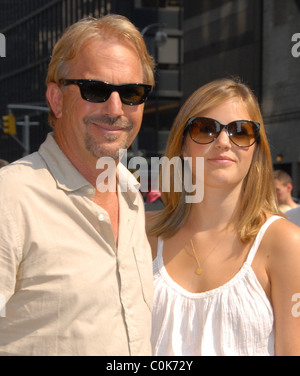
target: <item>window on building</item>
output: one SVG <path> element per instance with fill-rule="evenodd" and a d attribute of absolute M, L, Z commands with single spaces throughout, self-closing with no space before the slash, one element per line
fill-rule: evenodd
<path fill-rule="evenodd" d="M 135 6 L 136 8 L 147 7 L 155 8 L 158 7 L 162 8 L 171 7 L 176 7 L 180 6 L 180 0 L 135 0 Z"/>

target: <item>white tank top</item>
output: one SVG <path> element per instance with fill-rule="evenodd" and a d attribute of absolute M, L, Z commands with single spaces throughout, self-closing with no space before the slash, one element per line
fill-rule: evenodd
<path fill-rule="evenodd" d="M 168 274 L 163 263 L 163 241 L 159 238 L 157 256 L 153 263 L 154 271 L 154 285 L 155 291 L 153 313 L 152 346 L 153 354 L 158 356 L 177 355 L 187 356 L 204 355 L 221 355 L 243 356 L 274 355 L 274 318 L 272 306 L 265 292 L 259 282 L 251 266 L 265 232 L 274 221 L 282 217 L 272 216 L 261 228 L 250 251 L 246 261 L 234 278 L 221 287 L 202 293 L 190 293 L 173 281 Z"/>

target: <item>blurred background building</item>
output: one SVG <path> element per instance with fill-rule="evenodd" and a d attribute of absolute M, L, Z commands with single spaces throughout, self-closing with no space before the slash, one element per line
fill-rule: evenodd
<path fill-rule="evenodd" d="M 0 130 L 0 158 L 12 161 L 30 152 L 36 151 L 50 129 L 47 120 L 47 108 L 45 98 L 45 78 L 53 46 L 66 27 L 85 16 L 98 17 L 112 12 L 126 15 L 140 30 L 144 36 L 149 50 L 157 62 L 156 87 L 146 105 L 142 129 L 132 149 L 132 153 L 149 157 L 162 154 L 174 118 L 184 100 L 198 87 L 214 79 L 226 76 L 240 76 L 253 89 L 261 104 L 271 146 L 274 166 L 285 170 L 292 175 L 295 189 L 294 196 L 300 196 L 300 99 L 300 58 L 291 52 L 297 41 L 294 36 L 298 34 L 300 43 L 300 0 L 213 0 L 58 0 L 0 0 L 0 33 L 5 37 L 6 43 L 5 57 L 0 57 L 0 118 L 12 112 L 16 119 L 16 135 L 11 135 Z"/>

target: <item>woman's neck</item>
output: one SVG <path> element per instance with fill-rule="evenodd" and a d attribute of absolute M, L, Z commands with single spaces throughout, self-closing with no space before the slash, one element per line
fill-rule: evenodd
<path fill-rule="evenodd" d="M 196 231 L 199 230 L 212 229 L 221 231 L 228 227 L 228 225 L 232 222 L 238 208 L 240 200 L 240 187 L 234 188 L 236 189 L 224 190 L 224 188 L 220 189 L 207 188 L 204 193 L 204 198 L 202 202 L 197 204 L 193 204 L 191 210 L 188 221 L 190 227 L 193 227 Z"/>

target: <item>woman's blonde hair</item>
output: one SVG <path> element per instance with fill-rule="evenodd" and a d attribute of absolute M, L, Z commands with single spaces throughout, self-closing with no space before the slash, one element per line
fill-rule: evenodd
<path fill-rule="evenodd" d="M 176 156 L 180 156 L 184 145 L 184 130 L 188 120 L 192 117 L 199 116 L 205 112 L 233 98 L 238 98 L 242 100 L 252 120 L 260 123 L 260 134 L 258 142 L 254 145 L 255 149 L 251 165 L 247 175 L 244 180 L 240 203 L 233 222 L 240 240 L 246 243 L 254 238 L 265 221 L 268 213 L 279 214 L 278 210 L 273 182 L 273 170 L 270 150 L 259 105 L 251 89 L 237 79 L 219 79 L 207 84 L 196 91 L 189 97 L 179 112 L 172 127 L 164 156 L 170 159 Z M 166 238 L 173 236 L 185 223 L 189 215 L 192 204 L 186 203 L 185 199 L 186 193 L 183 185 L 182 192 L 175 192 L 172 188 L 170 192 L 162 192 L 162 198 L 165 206 L 164 210 L 156 214 L 151 222 L 149 234 Z M 171 183 L 174 179 L 174 172 L 171 171 Z"/>
<path fill-rule="evenodd" d="M 143 76 L 144 83 L 154 86 L 154 61 L 148 53 L 143 37 L 139 31 L 126 17 L 119 15 L 108 15 L 98 19 L 94 18 L 85 18 L 70 26 L 56 44 L 54 48 L 50 63 L 46 80 L 46 86 L 51 82 L 59 84 L 60 80 L 67 77 L 68 71 L 68 62 L 75 58 L 85 44 L 96 38 L 100 38 L 105 41 L 111 41 L 115 40 L 131 42 L 135 47 L 140 58 L 144 77 Z M 56 119 L 54 114 L 50 110 L 49 119 L 50 126 L 54 126 Z"/>

